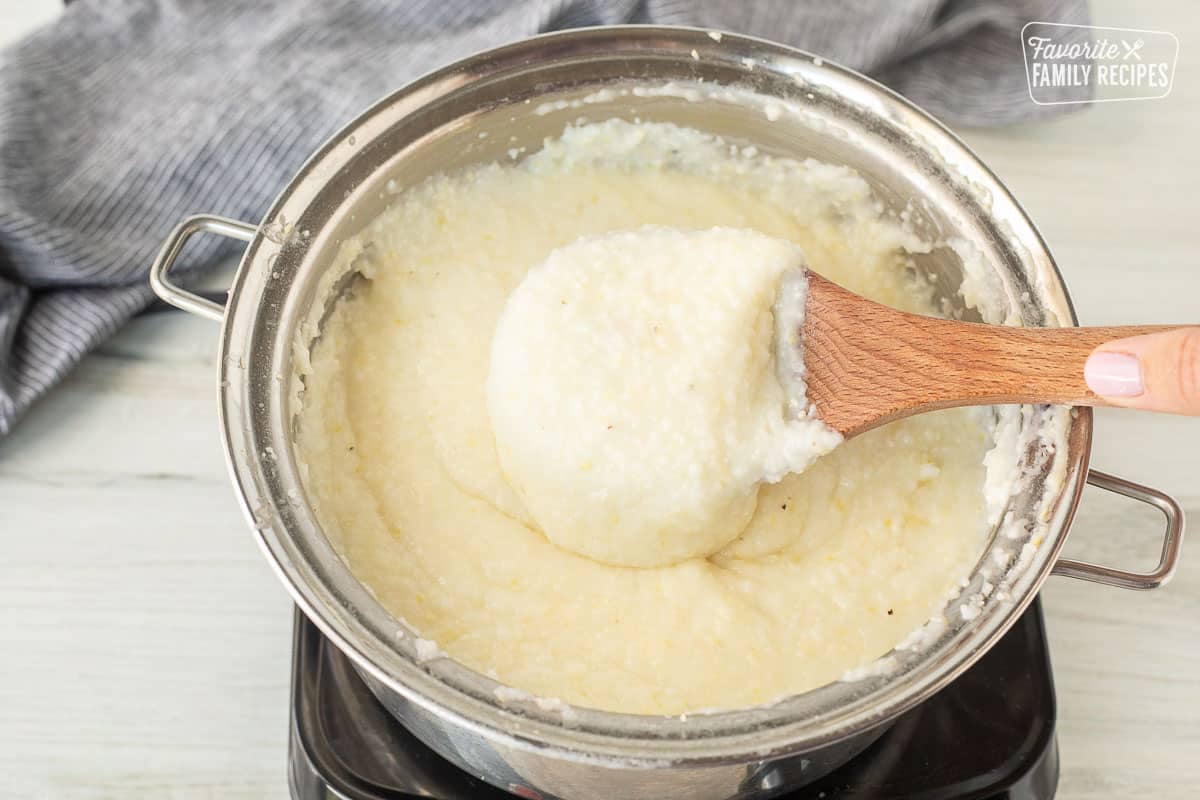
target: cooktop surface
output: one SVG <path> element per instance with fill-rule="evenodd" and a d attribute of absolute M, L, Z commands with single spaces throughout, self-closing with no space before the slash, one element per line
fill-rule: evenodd
<path fill-rule="evenodd" d="M 1054 796 L 1058 775 L 1054 689 L 1040 602 L 1036 601 L 1006 635 L 968 671 L 928 701 L 904 715 L 875 743 L 845 766 L 813 784 L 783 797 L 828 800 L 907 798 L 926 800 L 1043 800 Z M 367 688 L 346 658 L 297 610 L 293 659 L 289 783 L 295 800 L 404 800 L 411 798 L 503 800 L 514 796 L 471 777 L 432 752 L 389 715 Z"/>

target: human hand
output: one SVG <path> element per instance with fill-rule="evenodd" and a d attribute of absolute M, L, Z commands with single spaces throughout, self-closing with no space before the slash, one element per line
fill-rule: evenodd
<path fill-rule="evenodd" d="M 1200 415 L 1200 326 L 1173 329 L 1168 331 L 1116 340 L 1102 345 L 1093 352 L 1085 364 L 1085 380 L 1092 391 L 1118 406 L 1189 415 Z"/>

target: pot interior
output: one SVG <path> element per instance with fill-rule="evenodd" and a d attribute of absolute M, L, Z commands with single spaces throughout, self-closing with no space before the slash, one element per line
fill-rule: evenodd
<path fill-rule="evenodd" d="M 928 626 L 920 647 L 895 651 L 859 681 L 835 683 L 770 706 L 677 719 L 581 710 L 568 729 L 559 715 L 517 702 L 501 707 L 493 693 L 495 682 L 445 658 L 419 664 L 412 632 L 385 611 L 349 572 L 311 512 L 291 441 L 302 386 L 291 377 L 348 277 L 329 270 L 341 243 L 364 228 L 399 191 L 441 171 L 528 155 L 573 122 L 624 118 L 678 123 L 775 155 L 847 165 L 863 175 L 888 213 L 905 214 L 924 237 L 939 244 L 913 261 L 932 281 L 947 314 L 1024 325 L 1074 325 L 1074 314 L 1050 255 L 1026 216 L 992 174 L 937 123 L 869 80 L 800 52 L 726 33 L 718 41 L 702 31 L 653 28 L 587 30 L 539 38 L 487 53 L 423 79 L 374 106 L 316 154 L 282 194 L 245 257 L 230 297 L 221 362 L 223 420 L 231 465 L 265 549 L 304 610 L 379 683 L 438 713 L 478 729 L 568 751 L 646 760 L 723 759 L 775 753 L 835 741 L 899 713 L 947 683 L 998 638 L 1029 601 L 1054 562 L 1086 472 L 1091 416 L 1029 406 L 997 414 L 997 436 L 1010 444 L 996 453 L 994 468 L 1010 474 L 1006 495 L 995 500 L 995 528 L 967 587 L 947 606 L 944 624 Z"/>

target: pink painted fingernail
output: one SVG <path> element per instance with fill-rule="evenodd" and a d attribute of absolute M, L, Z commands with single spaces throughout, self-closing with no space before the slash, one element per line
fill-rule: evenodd
<path fill-rule="evenodd" d="M 1098 395 L 1105 397 L 1131 397 L 1141 395 L 1144 391 L 1142 372 L 1139 360 L 1135 357 L 1126 353 L 1102 351 L 1093 353 L 1086 361 L 1084 371 L 1085 380 L 1089 388 Z"/>

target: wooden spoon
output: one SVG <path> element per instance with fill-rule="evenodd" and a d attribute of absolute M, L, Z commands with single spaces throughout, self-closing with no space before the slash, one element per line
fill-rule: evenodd
<path fill-rule="evenodd" d="M 1104 406 L 1106 401 L 1089 390 L 1084 381 L 1083 364 L 1097 345 L 1120 338 L 1168 330 L 1176 326 L 1021 328 L 947 320 L 902 312 L 869 300 L 809 271 L 805 314 L 801 329 L 808 398 L 821 419 L 848 438 L 893 420 L 933 410 L 962 406 L 1022 403 Z"/>

